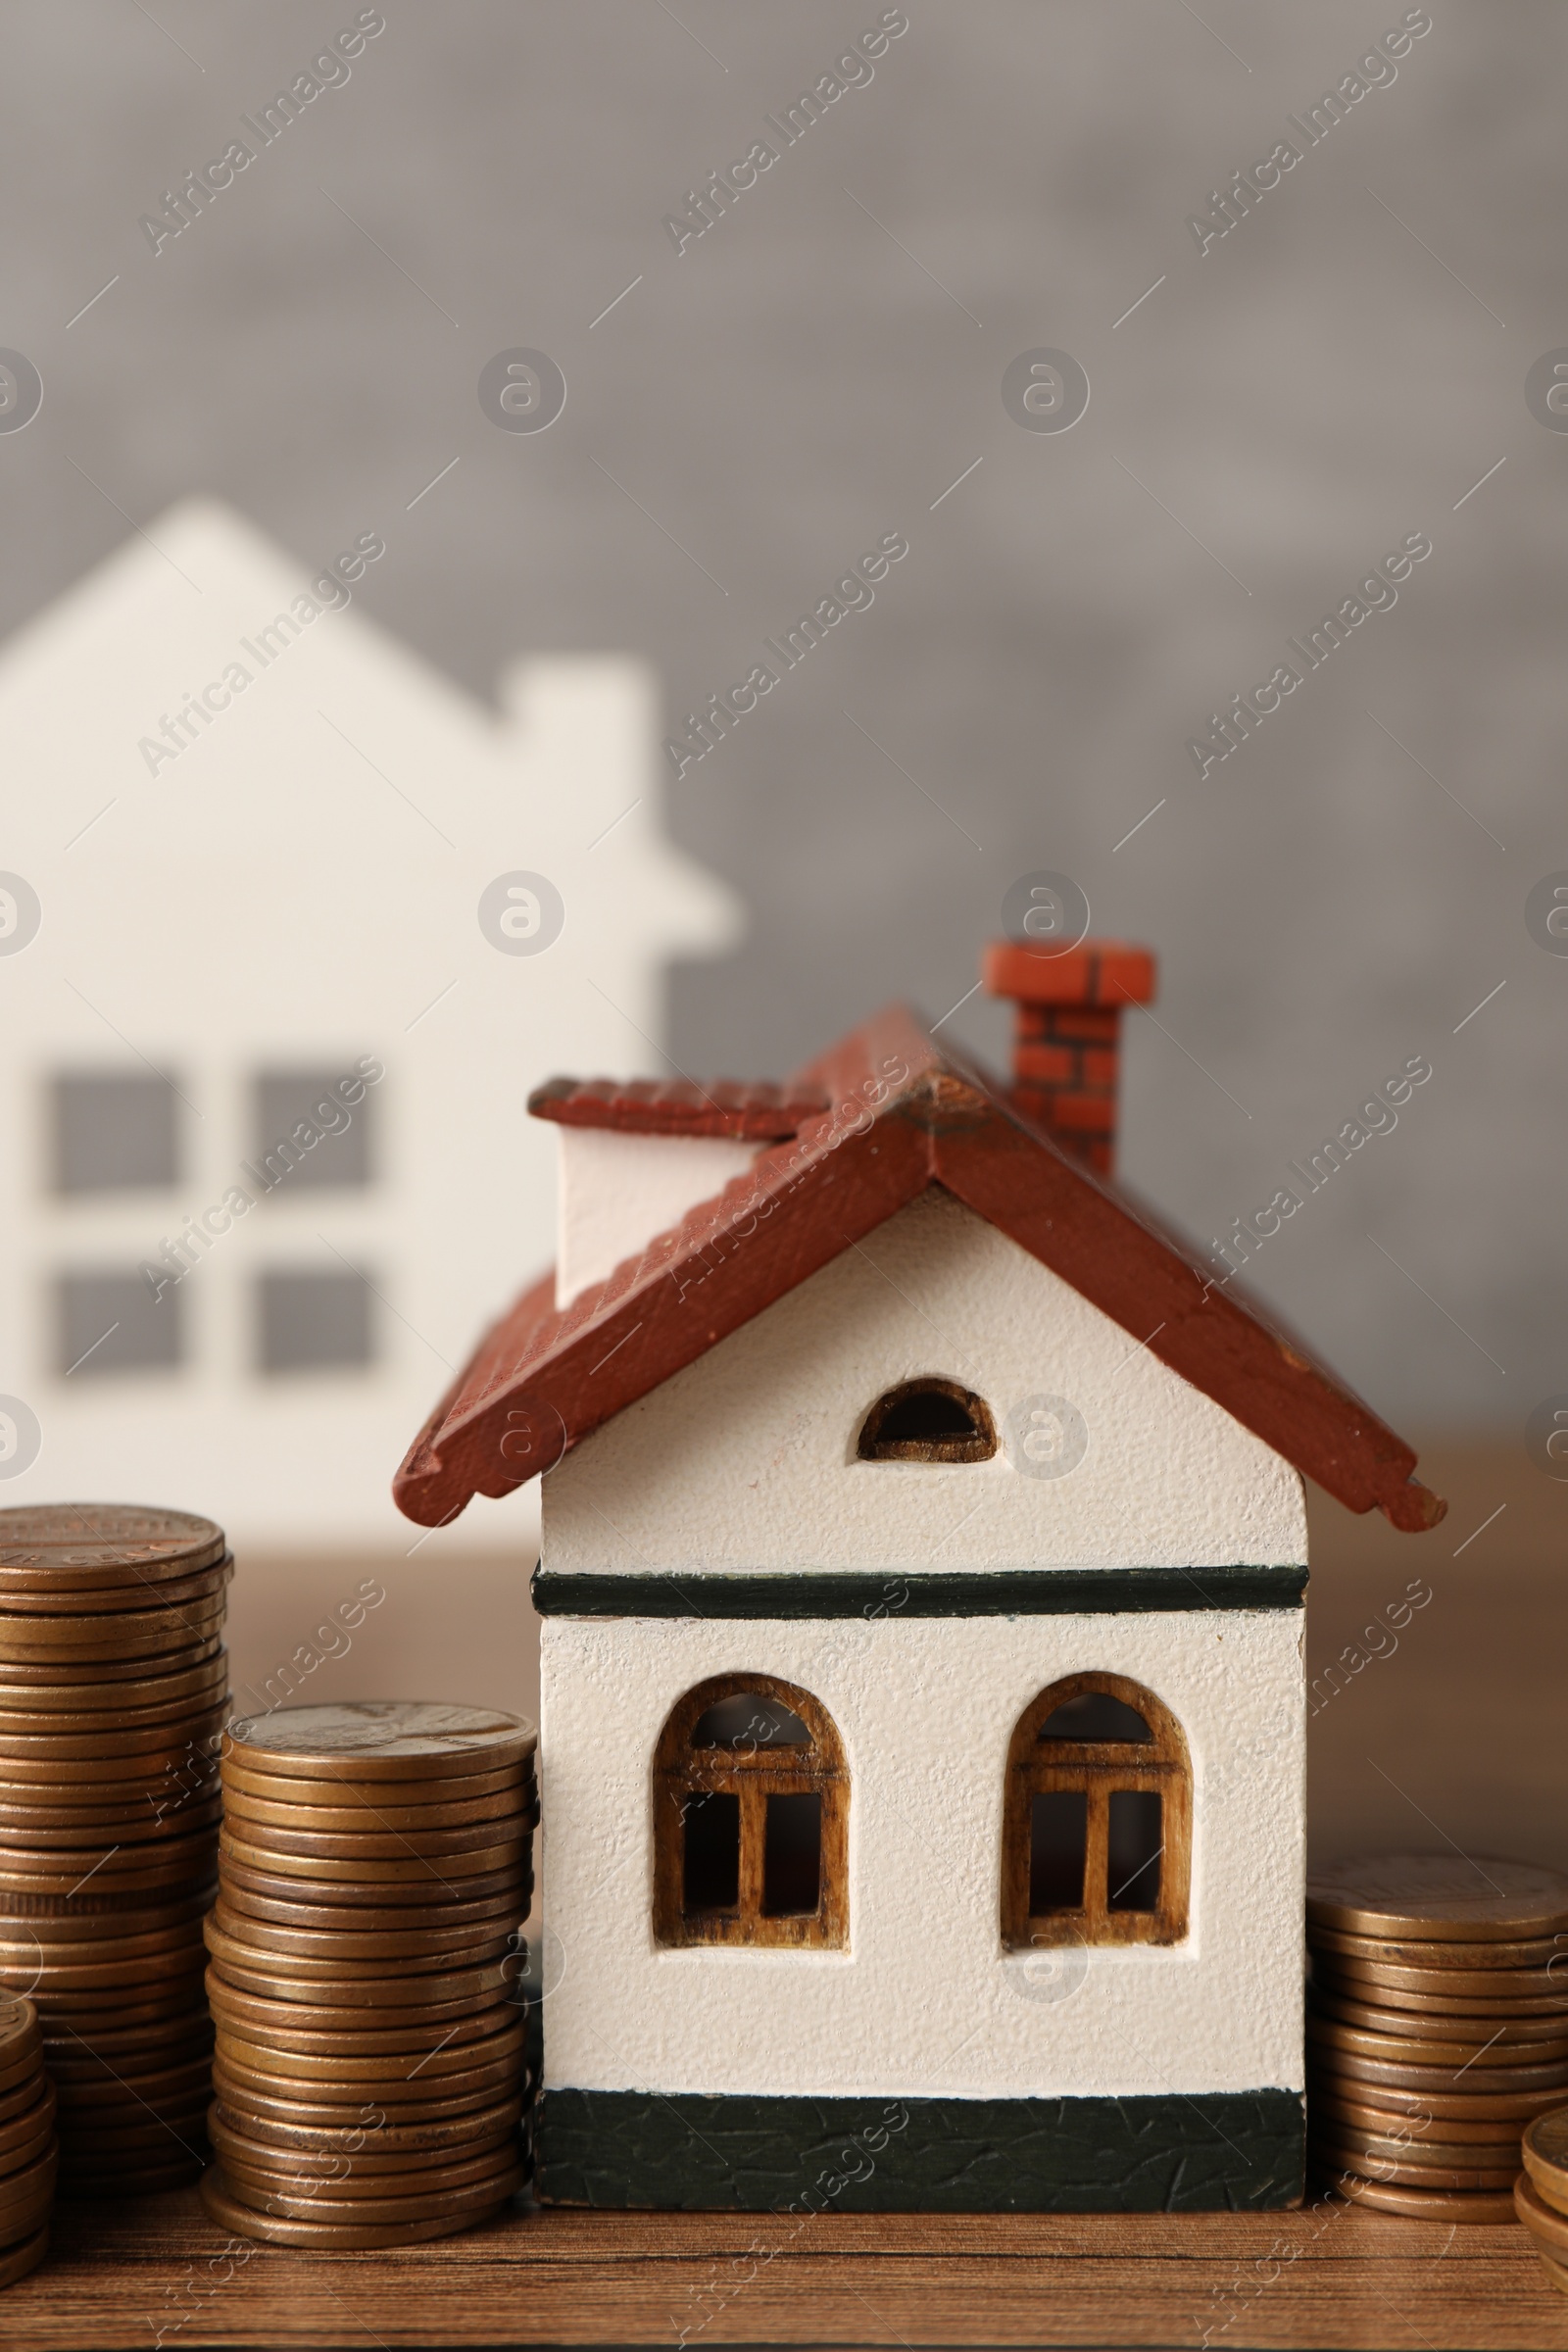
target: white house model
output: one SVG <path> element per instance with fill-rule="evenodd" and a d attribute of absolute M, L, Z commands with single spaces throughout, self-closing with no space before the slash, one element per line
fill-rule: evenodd
<path fill-rule="evenodd" d="M 1110 1184 L 1119 1006 L 1152 994 L 1148 956 L 1092 942 L 1066 955 L 993 948 L 986 978 L 1020 1006 L 1011 1089 L 953 1056 L 895 1007 L 779 1088 L 553 1082 L 531 1103 L 562 1135 L 562 1267 L 501 1321 L 410 1450 L 395 1491 L 420 1523 L 506 1489 L 519 1449 L 543 1467 L 543 1912 L 561 1952 L 548 2004 L 537 2155 L 544 2198 L 614 2206 L 879 2209 L 1270 2207 L 1298 2199 L 1303 2170 L 1303 1476 L 1413 1532 L 1442 1517 L 1406 1445 Z"/>
<path fill-rule="evenodd" d="M 0 1492 L 10 1503 L 56 1493 L 182 1500 L 252 1544 L 378 1546 L 402 1526 L 385 1495 L 385 1458 L 488 1315 L 496 1231 L 548 1232 L 556 1178 L 547 1139 L 523 1113 L 527 1088 L 564 1063 L 658 1065 L 663 964 L 729 945 L 740 928 L 730 896 L 662 836 L 658 694 L 646 668 L 629 659 L 551 659 L 517 666 L 492 710 L 364 617 L 356 600 L 401 561 L 396 532 L 365 531 L 312 571 L 223 507 L 199 501 L 165 514 L 13 639 L 0 654 L 0 721 L 9 771 L 0 864 Z"/>

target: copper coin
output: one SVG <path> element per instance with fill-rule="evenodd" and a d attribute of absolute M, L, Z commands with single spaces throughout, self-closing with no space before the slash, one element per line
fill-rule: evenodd
<path fill-rule="evenodd" d="M 1357 1858 L 1308 1871 L 1306 1914 L 1311 1925 L 1372 1937 L 1383 1936 L 1457 1942 L 1529 1939 L 1568 1930 L 1568 1876 L 1543 1866 L 1488 1856 L 1472 1858 L 1455 1853 L 1397 1853 Z"/>
<path fill-rule="evenodd" d="M 19 2082 L 0 2092 L 0 2126 L 6 2125 L 26 2114 L 35 2102 L 46 2080 L 42 2071 L 40 2052 L 38 2071 L 31 2076 L 24 2075 Z"/>
<path fill-rule="evenodd" d="M 511 1950 L 514 1932 L 508 1916 L 458 1932 L 438 1931 L 357 1936 L 338 1932 L 281 1928 L 220 1903 L 212 1915 L 214 1929 L 251 1956 L 251 1965 L 296 1964 L 301 1972 L 330 1971 L 368 1976 L 392 1967 L 420 1972 L 491 1965 Z"/>
<path fill-rule="evenodd" d="M 66 2132 L 79 2115 L 115 2109 L 122 2112 L 122 2120 L 134 2109 L 138 2115 L 151 2108 L 154 2122 L 161 2107 L 172 2106 L 189 2096 L 205 2096 L 210 2079 L 209 2061 L 200 2058 L 151 2074 L 125 2073 L 122 2081 L 84 2083 L 56 2082 L 62 2132 Z"/>
<path fill-rule="evenodd" d="M 229 1752 L 251 1770 L 291 1777 L 400 1780 L 460 1776 L 467 1771 L 491 1771 L 533 1754 L 537 1741 L 535 1727 L 501 1711 L 434 1702 L 376 1701 L 294 1708 L 234 1723 Z"/>
<path fill-rule="evenodd" d="M 510 2197 L 493 2208 L 466 2209 L 435 2219 L 376 2228 L 359 2228 L 274 2217 L 249 2208 L 232 2196 L 220 2168 L 215 2167 L 201 2179 L 201 2196 L 209 2216 L 224 2230 L 272 2243 L 329 2250 L 373 2250 L 422 2242 L 460 2232 L 504 2208 Z"/>
<path fill-rule="evenodd" d="M 1330 2047 L 1342 2046 L 1382 2058 L 1404 2058 L 1420 2064 L 1467 2066 L 1487 2056 L 1494 2068 L 1515 2063 L 1545 2065 L 1568 2059 L 1568 2039 L 1560 2031 L 1550 2038 L 1521 2034 L 1500 2021 L 1476 2033 L 1474 2026 L 1401 2016 L 1356 2003 L 1340 2002 L 1318 1992 L 1308 2009 L 1309 2031 Z"/>
<path fill-rule="evenodd" d="M 524 2025 L 511 2012 L 502 2013 L 511 2021 L 498 2027 L 486 2020 L 484 2034 L 470 2037 L 457 2030 L 449 2042 L 371 2033 L 300 2034 L 296 2043 L 261 2038 L 267 2029 L 219 2019 L 216 2049 L 224 2062 L 238 2064 L 261 2076 L 289 2079 L 315 2086 L 322 2080 L 386 2086 L 391 2095 L 403 2095 L 404 2085 L 510 2063 L 520 2064 Z"/>
<path fill-rule="evenodd" d="M 527 1842 L 520 1837 L 454 1851 L 443 1847 L 428 1857 L 404 1837 L 385 1838 L 377 1837 L 298 1839 L 246 1823 L 244 1836 L 225 1830 L 221 1851 L 254 1870 L 287 1878 L 367 1885 L 421 1884 L 428 1879 L 459 1881 L 516 1868 Z"/>
<path fill-rule="evenodd" d="M 75 1578 L 108 1582 L 180 1569 L 223 1554 L 223 1535 L 215 1523 L 194 1514 L 137 1504 L 87 1502 L 20 1505 L 0 1511 L 0 1579 L 46 1575 L 63 1582 Z"/>
<path fill-rule="evenodd" d="M 1529 1970 L 1407 1968 L 1399 1965 L 1350 1961 L 1328 1956 L 1314 1956 L 1313 1979 L 1350 1984 L 1389 1985 L 1432 2000 L 1448 1995 L 1501 2005 L 1517 2000 L 1554 2000 L 1568 2016 L 1568 1967 L 1549 1974 L 1545 1968 Z"/>
<path fill-rule="evenodd" d="M 317 1804 L 281 1803 L 235 1788 L 230 1773 L 223 1778 L 224 1802 L 231 1819 L 300 1834 L 332 1838 L 369 1834 L 398 1835 L 421 1839 L 432 1833 L 444 1834 L 502 1823 L 525 1826 L 530 1820 L 528 1809 L 513 1791 L 497 1792 L 468 1803 L 325 1806 Z"/>
<path fill-rule="evenodd" d="M 98 1784 L 70 1783 L 48 1786 L 0 1781 L 0 1820 L 15 1831 L 32 1826 L 65 1828 L 124 1817 L 169 1818 L 204 1806 L 218 1807 L 221 1802 L 216 1776 L 207 1781 L 194 1766 L 175 1776 L 161 1769 L 122 1775 Z"/>
<path fill-rule="evenodd" d="M 1439 2136 L 1442 2128 L 1435 2124 L 1431 2135 L 1416 2134 L 1406 2137 L 1380 2133 L 1335 2118 L 1313 2118 L 1313 2139 L 1368 2158 L 1428 2169 L 1486 2170 L 1502 2173 L 1510 2184 L 1521 2163 L 1518 2138 L 1488 2143 L 1452 2141 Z"/>
<path fill-rule="evenodd" d="M 195 1642 L 208 1638 L 222 1625 L 226 1597 L 220 1590 L 208 1598 L 194 1600 L 172 1611 L 141 1610 L 92 1617 L 14 1614 L 0 1610 L 0 1658 L 35 1663 L 50 1660 L 73 1666 L 77 1659 L 120 1658 L 154 1655 L 171 1647 L 172 1630 L 177 1628 L 178 1637 Z"/>
<path fill-rule="evenodd" d="M 301 2180 L 315 2178 L 327 2181 L 379 2178 L 395 2180 L 459 2164 L 468 2164 L 505 2147 L 515 2154 L 517 2143 L 516 2122 L 505 2120 L 514 2110 L 520 2116 L 520 2100 L 491 2111 L 504 2120 L 475 2128 L 471 2122 L 455 2145 L 389 2148 L 381 2144 L 384 2135 L 377 2132 L 336 2135 L 357 2144 L 334 2149 L 279 2145 L 234 2124 L 215 2100 L 208 2118 L 208 2134 L 218 2155 L 252 2173 L 274 2173 L 290 2168 Z"/>
<path fill-rule="evenodd" d="M 0 2162 L 9 2162 L 11 2150 L 25 2143 L 38 2134 L 53 2130 L 56 2097 L 46 2076 L 40 2078 L 34 2100 L 15 2115 L 0 2123 Z"/>
<path fill-rule="evenodd" d="M 438 2198 L 461 2192 L 517 2169 L 520 2153 L 515 2137 L 511 2135 L 483 2149 L 466 2150 L 444 2157 L 428 2152 L 401 2160 L 398 2168 L 380 2171 L 364 2168 L 360 2159 L 346 2155 L 334 2158 L 305 2157 L 229 2135 L 218 2151 L 229 2180 L 306 2202 L 323 2218 L 341 2218 L 321 2210 L 327 2202 L 351 2201 L 359 2206 L 421 2199 L 427 2212 L 434 2209 Z"/>
<path fill-rule="evenodd" d="M 285 2061 L 301 2065 L 308 2059 L 342 2057 L 351 2070 L 378 2057 L 399 2061 L 398 2072 L 410 2075 L 419 2054 L 439 2051 L 457 2063 L 469 2052 L 486 2046 L 502 2022 L 516 2018 L 516 2009 L 491 2002 L 464 2017 L 404 2022 L 406 2013 L 301 2009 L 292 2004 L 276 2004 L 283 2022 L 272 2023 L 273 2004 L 266 2004 L 268 2016 L 259 2014 L 264 2004 L 253 2001 L 241 2009 L 231 2005 L 238 1997 L 215 1988 L 210 1997 L 218 2031 L 271 2053 L 274 2063 Z M 376 2020 L 362 2027 L 316 2021 L 346 2015 Z"/>
<path fill-rule="evenodd" d="M 68 1728 L 64 1719 L 72 1719 L 79 1729 L 112 1728 L 116 1722 L 132 1730 L 206 1705 L 226 1690 L 229 1659 L 221 1645 L 204 1661 L 155 1675 L 142 1666 L 134 1677 L 63 1683 L 12 1682 L 0 1677 L 0 1729 L 25 1734 Z"/>
<path fill-rule="evenodd" d="M 18 2041 L 0 2064 L 0 2092 L 11 2091 L 40 2077 L 43 2067 L 41 2034 L 34 2029 L 33 2036 L 25 2045 Z"/>
<path fill-rule="evenodd" d="M 0 1999 L 0 2065 L 9 2063 L 17 2057 L 37 2048 L 39 2039 L 39 2027 L 36 2009 L 30 1999 L 9 1993 Z"/>
<path fill-rule="evenodd" d="M 49 2223 L 56 2191 L 56 2162 L 51 2156 L 48 2176 L 23 2197 L 0 2207 L 0 2240 L 22 2241 Z"/>
<path fill-rule="evenodd" d="M 521 2071 L 516 2053 L 460 2075 L 426 2072 L 379 2082 L 335 2074 L 284 2075 L 254 2069 L 242 2051 L 225 2048 L 221 2036 L 213 2061 L 212 2081 L 215 2093 L 229 2107 L 270 2102 L 263 2111 L 277 2114 L 284 2120 L 318 2122 L 346 2112 L 361 2116 L 368 2107 L 396 2125 L 416 2122 L 428 2114 L 451 2114 L 464 2109 L 488 2106 L 501 2097 L 516 2094 Z"/>
<path fill-rule="evenodd" d="M 121 1778 L 129 1773 L 160 1773 L 170 1766 L 179 1766 L 194 1755 L 206 1760 L 212 1739 L 220 1733 L 226 1710 L 226 1700 L 213 1702 L 172 1722 L 121 1731 L 0 1737 L 0 1776 L 7 1781 L 28 1780 L 84 1782 Z"/>
<path fill-rule="evenodd" d="M 113 2111 L 118 2120 L 110 2120 L 109 2112 L 79 2115 L 72 2120 L 61 2151 L 67 2168 L 82 2165 L 94 2166 L 147 2149 L 171 2161 L 200 2152 L 205 2140 L 205 2117 L 210 2098 L 210 2086 L 198 2086 L 175 2100 L 162 2100 L 156 2112 L 137 2107 Z"/>
<path fill-rule="evenodd" d="M 271 2219 L 291 2219 L 320 2225 L 379 2227 L 424 2222 L 436 2216 L 489 2213 L 511 2199 L 521 2185 L 523 2175 L 515 2150 L 499 2165 L 490 2165 L 466 2185 L 422 2190 L 407 2196 L 330 2197 L 309 2188 L 302 2192 L 268 2182 L 257 2183 L 225 2165 L 222 2169 L 225 2188 L 233 2198 Z"/>
<path fill-rule="evenodd" d="M 330 1903 L 305 1881 L 275 1879 L 229 1861 L 223 1871 L 222 1899 L 227 1909 L 299 1930 L 343 1933 L 383 1933 L 462 1931 L 503 1920 L 518 1926 L 528 1910 L 532 1875 L 509 1871 L 454 1899 L 439 1886 L 408 1889 L 404 1900 L 389 1902 L 373 1888 L 348 1889 L 348 1901 L 339 1901 L 346 1889 L 332 1886 Z"/>
<path fill-rule="evenodd" d="M 471 2145 L 486 2145 L 516 2132 L 524 2108 L 520 2093 L 494 2102 L 408 2125 L 369 2123 L 349 2129 L 292 2124 L 214 2101 L 208 2127 L 216 2147 L 225 2130 L 253 2144 L 270 2145 L 275 2151 L 326 2158 L 350 2153 L 357 2161 L 392 2164 L 426 2160 L 431 2153 Z"/>
<path fill-rule="evenodd" d="M 1386 2083 L 1409 2090 L 1446 2093 L 1468 2089 L 1511 2095 L 1538 2091 L 1559 2091 L 1568 2097 L 1568 2061 L 1535 2064 L 1483 2065 L 1463 2057 L 1450 2066 L 1429 2057 L 1425 2061 L 1377 2055 L 1377 2044 L 1383 2039 L 1308 2018 L 1307 2046 L 1317 2065 L 1353 2080 Z"/>
<path fill-rule="evenodd" d="M 1523 2134 L 1524 2163 L 1539 2190 L 1554 2206 L 1560 2206 L 1568 2193 L 1568 2107 L 1562 2107 L 1534 2120 Z"/>
<path fill-rule="evenodd" d="M 181 1620 L 192 1603 L 204 1601 L 224 1591 L 233 1578 L 232 1556 L 184 1576 L 131 1587 L 98 1588 L 71 1591 L 19 1587 L 0 1578 L 0 1622 L 42 1616 L 63 1624 L 68 1619 L 84 1624 L 164 1609 Z"/>
<path fill-rule="evenodd" d="M 1568 2006 L 1558 1988 L 1548 1993 L 1518 1993 L 1495 1996 L 1411 1988 L 1400 1983 L 1364 1974 L 1348 1975 L 1316 1963 L 1310 1984 L 1347 1998 L 1377 2006 L 1395 2007 L 1412 2013 L 1483 2019 L 1561 2019 L 1568 2025 Z"/>
<path fill-rule="evenodd" d="M 414 1973 L 403 1967 L 388 1969 L 384 1963 L 303 1962 L 291 1955 L 248 1953 L 208 1922 L 207 1944 L 221 1982 L 241 1992 L 259 1993 L 279 2003 L 318 2003 L 358 2008 L 369 2013 L 387 2006 L 408 2008 L 483 1997 L 491 2000 L 511 1998 L 523 1963 L 519 1954 L 477 1968 Z"/>
<path fill-rule="evenodd" d="M 138 1933 L 147 1928 L 175 1924 L 205 1912 L 216 1894 L 217 1879 L 215 1869 L 155 1896 L 132 1891 L 101 1893 L 98 1880 L 71 1897 L 0 1887 L 0 1933 L 17 1934 L 24 1925 L 43 1941 L 91 1941 L 120 1932 Z"/>
<path fill-rule="evenodd" d="M 1559 2261 L 1568 2258 L 1568 2217 L 1543 2198 L 1530 2172 L 1525 2171 L 1514 2184 L 1513 2196 L 1517 2216 L 1528 2228 L 1533 2238 L 1549 2248 Z"/>
<path fill-rule="evenodd" d="M 182 1839 L 160 1845 L 135 1845 L 97 1853 L 92 1849 L 77 1849 L 73 1853 L 43 1857 L 20 1856 L 9 1851 L 0 1856 L 0 1887 L 55 1892 L 67 1897 L 80 1890 L 89 1874 L 122 1889 L 145 1894 L 163 1886 L 178 1885 L 192 1876 L 192 1856 L 186 1849 L 190 1841 Z"/>
<path fill-rule="evenodd" d="M 1313 2152 L 1318 2165 L 1348 2170 L 1375 2180 L 1438 2190 L 1509 2191 L 1518 2170 L 1517 2164 L 1484 2168 L 1471 2165 L 1417 2165 L 1373 2152 L 1324 2141 L 1315 2142 Z"/>
<path fill-rule="evenodd" d="M 1415 2219 L 1469 2225 L 1505 2223 L 1514 2217 L 1513 2200 L 1507 2191 L 1424 2188 L 1365 2179 L 1351 2172 L 1334 2173 L 1333 2187 L 1354 2203 Z"/>
<path fill-rule="evenodd" d="M 351 1809 L 381 1809 L 390 1803 L 423 1807 L 455 1803 L 473 1804 L 496 1795 L 519 1802 L 531 1800 L 536 1790 L 531 1759 L 454 1777 L 425 1778 L 401 1786 L 378 1780 L 352 1780 L 335 1771 L 318 1781 L 302 1775 L 286 1775 L 253 1769 L 231 1747 L 223 1759 L 224 1787 L 241 1794 L 271 1803 L 323 1805 Z"/>
<path fill-rule="evenodd" d="M 1446 2091 L 1427 2090 L 1368 2078 L 1358 2071 L 1364 2062 L 1350 2060 L 1346 2073 L 1327 2073 L 1319 2067 L 1309 2067 L 1309 2100 L 1337 2094 L 1398 2116 L 1428 2116 L 1454 2123 L 1466 2119 L 1489 2122 L 1514 2122 L 1521 2128 L 1526 2121 L 1565 2102 L 1561 2087 L 1510 2092 L 1470 2090 L 1462 2083 Z"/>
<path fill-rule="evenodd" d="M 226 2113 L 255 2134 L 267 2130 L 322 2135 L 334 2146 L 347 2145 L 358 2135 L 373 2132 L 378 2145 L 391 2133 L 401 2134 L 408 2144 L 425 2144 L 421 2135 L 466 2130 L 471 2121 L 503 2102 L 521 2098 L 515 2070 L 490 2070 L 498 2079 L 467 2087 L 448 2098 L 393 2101 L 380 2095 L 360 2102 L 275 2097 L 215 2062 L 211 2089 Z"/>
<path fill-rule="evenodd" d="M 157 2021 L 119 2028 L 96 2029 L 88 2034 L 67 2031 L 45 2037 L 45 2062 L 53 2081 L 86 2081 L 105 2071 L 123 2073 L 131 2066 L 163 2066 L 186 2062 L 211 2051 L 215 2030 L 211 2020 L 198 2016 L 172 2029 L 171 2021 Z"/>
<path fill-rule="evenodd" d="M 223 1829 L 218 1850 L 226 1861 L 268 1883 L 267 1891 L 280 1882 L 288 1886 L 324 1886 L 331 1889 L 331 1900 L 391 1903 L 401 1899 L 389 1889 L 407 1886 L 412 1903 L 429 1896 L 431 1886 L 453 1886 L 455 1900 L 476 1900 L 467 1881 L 498 1892 L 517 1876 L 517 1846 L 480 1846 L 475 1853 L 447 1853 L 438 1864 L 416 1856 L 359 1864 L 345 1856 L 308 1856 L 304 1853 L 279 1853 L 270 1846 L 256 1846 Z M 361 1886 L 361 1895 L 342 1895 L 345 1886 Z"/>
<path fill-rule="evenodd" d="M 171 1621 L 171 1645 L 163 1652 L 92 1659 L 43 1660 L 15 1659 L 0 1661 L 0 1697 L 5 1705 L 31 1706 L 38 1691 L 84 1690 L 84 1706 L 111 1705 L 115 1690 L 186 1673 L 225 1655 L 220 1626 L 195 1640 L 185 1635 L 175 1620 Z"/>
<path fill-rule="evenodd" d="M 49 2230 L 47 2224 L 28 2238 L 0 2250 L 0 2289 L 15 2282 L 34 2271 L 47 2255 L 49 2244 Z"/>
<path fill-rule="evenodd" d="M 48 1855 L 52 1865 L 66 1866 L 67 1858 L 81 1854 L 86 1862 L 112 1843 L 121 1849 L 153 1847 L 194 1835 L 201 1829 L 216 1829 L 221 1809 L 215 1799 L 209 1804 L 188 1807 L 160 1819 L 145 1806 L 123 1819 L 104 1821 L 94 1816 L 77 1824 L 35 1824 L 22 1830 L 0 1821 L 0 1867 L 26 1867 L 24 1856 Z"/>
<path fill-rule="evenodd" d="M 57 1946 L 37 1937 L 0 1942 L 0 1980 L 16 1974 L 33 1973 L 40 1987 L 82 1989 L 127 1982 L 126 1971 L 138 1972 L 144 1968 L 179 1968 L 187 1958 L 194 1963 L 202 1952 L 202 1921 L 193 1919 L 169 1930 L 131 1936 L 117 1936 L 105 1947 L 75 1941 Z"/>

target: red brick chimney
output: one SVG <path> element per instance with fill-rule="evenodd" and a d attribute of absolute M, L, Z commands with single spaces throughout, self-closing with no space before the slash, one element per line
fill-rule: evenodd
<path fill-rule="evenodd" d="M 1017 1007 L 1013 1056 L 1013 1100 L 1024 1114 L 1049 1132 L 1055 1145 L 1102 1178 L 1113 1174 L 1116 1128 L 1121 1008 L 1153 1000 L 1156 967 L 1150 952 L 1121 942 L 1088 939 L 1072 950 L 1050 952 L 1006 941 L 988 943 L 982 960 L 982 982 L 993 995 L 1013 1000 Z"/>

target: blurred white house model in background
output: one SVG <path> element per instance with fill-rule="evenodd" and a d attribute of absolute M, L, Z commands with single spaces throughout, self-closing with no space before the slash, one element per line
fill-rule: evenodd
<path fill-rule="evenodd" d="M 476 701 L 349 606 L 384 544 L 373 530 L 300 565 L 229 509 L 189 501 L 155 521 L 0 650 L 6 785 L 0 843 L 0 1391 L 9 1396 L 0 1501 L 81 1495 L 181 1502 L 254 1543 L 372 1546 L 402 1530 L 387 1486 L 409 1433 L 510 1284 L 549 1261 L 555 1237 L 552 1140 L 523 1111 L 528 1090 L 555 1069 L 661 1068 L 663 966 L 733 944 L 740 916 L 728 891 L 671 848 L 662 833 L 656 681 L 629 658 L 552 659 L 520 663 L 502 681 L 499 712 Z M 487 1531 L 455 1529 L 442 1543 L 484 1543 Z"/>

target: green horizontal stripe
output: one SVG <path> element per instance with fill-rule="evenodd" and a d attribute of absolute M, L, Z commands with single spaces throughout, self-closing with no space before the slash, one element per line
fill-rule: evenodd
<path fill-rule="evenodd" d="M 1304 2162 L 1303 2094 L 1280 2088 L 1207 2094 L 1007 2099 L 717 2096 L 549 2088 L 535 2111 L 536 2192 L 543 2201 L 604 2208 L 769 2212 L 1181 2212 L 1277 2209 L 1301 2201 Z"/>
<path fill-rule="evenodd" d="M 1305 1566 L 1244 1566 L 930 1572 L 848 1572 L 619 1574 L 534 1572 L 532 1595 L 536 1612 L 545 1616 L 785 1620 L 1022 1616 L 1298 1607 L 1308 1579 Z"/>

